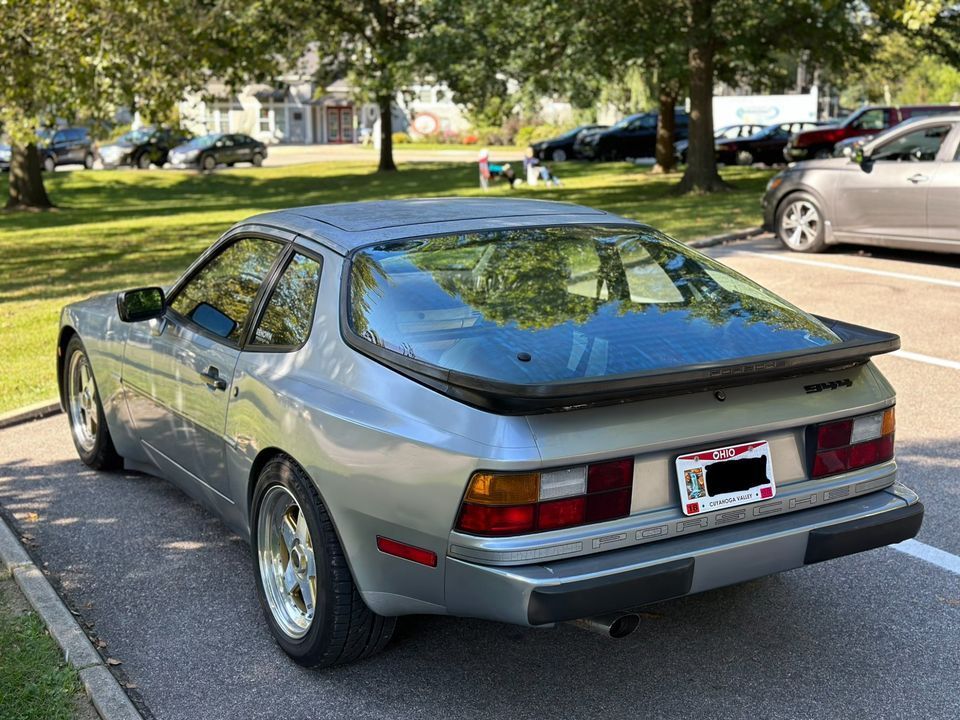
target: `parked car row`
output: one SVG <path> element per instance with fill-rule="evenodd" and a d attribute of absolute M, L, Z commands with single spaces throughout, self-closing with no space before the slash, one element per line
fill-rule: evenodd
<path fill-rule="evenodd" d="M 609 128 L 582 132 L 575 138 L 574 151 L 581 157 L 593 160 L 612 161 L 632 158 L 653 157 L 655 153 L 658 112 L 649 112 L 629 116 Z M 675 138 L 684 139 L 688 136 L 689 117 L 685 111 L 678 109 L 675 113 Z"/>
<path fill-rule="evenodd" d="M 91 170 L 98 156 L 106 169 L 127 166 L 146 170 L 154 165 L 161 167 L 169 162 L 178 168 L 196 167 L 210 172 L 219 165 L 232 166 L 242 161 L 260 167 L 267 156 L 267 148 L 265 144 L 247 135 L 216 133 L 193 138 L 186 131 L 149 127 L 133 130 L 98 148 L 86 128 L 74 127 L 38 132 L 38 148 L 43 169 L 51 173 L 60 165 L 79 164 Z M 0 144 L 0 170 L 9 170 L 12 152 L 9 144 Z"/>
<path fill-rule="evenodd" d="M 818 123 L 812 122 L 791 122 L 769 125 L 748 137 L 721 141 L 716 144 L 717 161 L 729 165 L 752 165 L 757 162 L 769 165 L 777 165 L 783 162 L 783 151 L 790 139 L 791 134 L 817 127 Z"/>
<path fill-rule="evenodd" d="M 562 162 L 571 159 L 577 159 L 581 157 L 575 148 L 576 142 L 581 134 L 588 132 L 598 132 L 606 129 L 610 126 L 595 124 L 588 124 L 579 126 L 557 137 L 531 144 L 535 157 L 542 161 Z"/>
<path fill-rule="evenodd" d="M 831 244 L 846 243 L 904 248 L 936 252 L 960 252 L 960 112 L 906 121 L 870 139 L 852 152 L 851 156 L 809 160 L 793 164 L 770 180 L 763 200 L 764 226 L 773 231 L 788 248 L 801 252 L 819 252 Z"/>
<path fill-rule="evenodd" d="M 760 162 L 770 165 L 812 158 L 820 159 L 844 155 L 844 147 L 852 149 L 877 134 L 906 120 L 960 110 L 958 105 L 916 105 L 899 107 L 867 106 L 855 112 L 840 123 L 826 124 L 811 121 L 779 123 L 765 126 L 747 123 L 725 126 L 715 130 L 717 161 L 727 164 L 749 165 Z M 586 159 L 608 161 L 655 156 L 658 113 L 650 112 L 628 116 L 611 127 L 583 125 L 555 138 L 535 143 L 531 147 L 540 160 L 562 161 L 570 159 Z M 674 152 L 680 162 L 686 162 L 688 144 L 689 116 L 682 110 L 676 110 Z"/>
<path fill-rule="evenodd" d="M 899 107 L 889 106 L 866 106 L 856 111 L 839 124 L 824 126 L 795 133 L 783 150 L 783 157 L 788 162 L 807 159 L 822 159 L 832 157 L 835 145 L 841 141 L 856 137 L 870 137 L 909 119 L 950 112 L 960 111 L 960 105 L 916 105 Z"/>
<path fill-rule="evenodd" d="M 763 125 L 749 124 L 738 124 L 720 127 L 715 129 L 714 134 L 714 138 L 718 141 L 749 137 L 763 129 Z M 679 162 L 685 163 L 687 160 L 687 151 L 689 144 L 689 139 L 682 139 L 674 143 L 675 154 Z"/>

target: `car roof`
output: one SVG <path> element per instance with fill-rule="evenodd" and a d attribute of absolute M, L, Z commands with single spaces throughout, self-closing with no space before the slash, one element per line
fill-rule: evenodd
<path fill-rule="evenodd" d="M 464 198 L 450 197 L 341 203 L 300 207 L 253 216 L 235 226 L 265 225 L 290 231 L 322 243 L 342 254 L 378 242 L 429 235 L 532 226 L 574 224 L 640 224 L 605 211 L 565 202 L 500 198 Z"/>

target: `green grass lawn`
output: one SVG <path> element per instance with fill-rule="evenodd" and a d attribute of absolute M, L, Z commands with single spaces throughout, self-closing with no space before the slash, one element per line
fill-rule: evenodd
<path fill-rule="evenodd" d="M 6 573 L 6 568 L 0 565 L 4 572 L 0 581 L 0 718 L 23 720 L 53 720 L 73 718 L 82 702 L 82 689 L 76 673 L 65 663 L 57 645 L 47 632 L 39 617 L 29 610 L 17 587 Z"/>
<path fill-rule="evenodd" d="M 48 175 L 47 190 L 60 209 L 50 213 L 0 213 L 0 412 L 56 397 L 55 342 L 60 307 L 96 293 L 144 285 L 170 283 L 189 262 L 233 223 L 261 211 L 309 204 L 420 196 L 481 195 L 474 164 L 403 164 L 399 173 L 377 175 L 370 163 L 322 163 L 275 168 L 239 169 L 207 175 L 175 171 L 80 171 Z M 674 196 L 669 192 L 680 176 L 656 176 L 626 163 L 604 164 L 567 163 L 554 167 L 563 181 L 563 188 L 525 187 L 512 192 L 504 185 L 494 185 L 489 196 L 511 195 L 570 201 L 610 210 L 648 223 L 682 240 L 760 224 L 760 196 L 771 171 L 731 167 L 723 172 L 735 190 L 711 196 Z M 0 197 L 7 197 L 6 179 L 1 179 Z"/>

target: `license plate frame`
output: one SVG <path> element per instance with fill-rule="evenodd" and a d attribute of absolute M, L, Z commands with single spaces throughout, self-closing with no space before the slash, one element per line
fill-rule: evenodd
<path fill-rule="evenodd" d="M 678 456 L 675 461 L 681 509 L 686 517 L 768 500 L 776 496 L 776 484 L 773 472 L 772 455 L 767 441 L 754 441 L 703 450 Z M 710 476 L 710 466 L 716 466 L 714 477 Z M 711 484 L 715 492 L 711 494 Z M 759 459 L 765 458 L 765 463 Z"/>

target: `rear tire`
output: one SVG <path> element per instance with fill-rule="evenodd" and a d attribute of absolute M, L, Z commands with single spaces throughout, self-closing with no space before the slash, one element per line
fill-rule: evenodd
<path fill-rule="evenodd" d="M 754 162 L 754 158 L 752 154 L 748 151 L 739 151 L 736 156 L 736 164 L 739 166 L 751 166 Z"/>
<path fill-rule="evenodd" d="M 776 218 L 776 232 L 778 237 L 787 248 L 796 252 L 815 253 L 825 249 L 824 216 L 816 199 L 808 193 L 798 192 L 788 196 L 778 207 Z"/>
<path fill-rule="evenodd" d="M 53 157 L 48 156 L 43 159 L 42 167 L 44 171 L 51 173 L 55 171 L 56 167 L 56 163 Z"/>
<path fill-rule="evenodd" d="M 116 451 L 105 420 L 105 416 L 90 362 L 79 336 L 74 335 L 67 345 L 63 370 L 62 385 L 72 438 L 81 461 L 95 470 L 112 470 L 122 467 L 122 459 Z"/>
<path fill-rule="evenodd" d="M 251 161 L 253 166 L 257 167 L 261 167 L 264 160 L 264 156 L 260 153 L 255 153 L 252 157 Z"/>
<path fill-rule="evenodd" d="M 211 155 L 205 155 L 201 160 L 200 164 L 203 171 L 208 172 L 212 172 L 216 167 L 217 163 L 215 158 Z"/>
<path fill-rule="evenodd" d="M 84 167 L 89 170 L 93 168 L 95 159 L 93 153 L 87 153 L 84 158 Z"/>
<path fill-rule="evenodd" d="M 136 158 L 136 168 L 143 170 L 148 170 L 151 165 L 151 161 L 150 157 L 148 153 L 144 152 Z"/>
<path fill-rule="evenodd" d="M 553 151 L 551 157 L 553 162 L 563 162 L 567 160 L 567 153 L 562 149 L 558 149 Z"/>
<path fill-rule="evenodd" d="M 313 483 L 303 470 L 287 457 L 280 456 L 267 463 L 257 481 L 252 508 L 251 544 L 258 597 L 270 628 L 278 644 L 295 662 L 306 667 L 317 668 L 352 662 L 371 656 L 383 649 L 393 635 L 397 619 L 378 615 L 366 606 L 356 587 L 330 517 Z"/>

